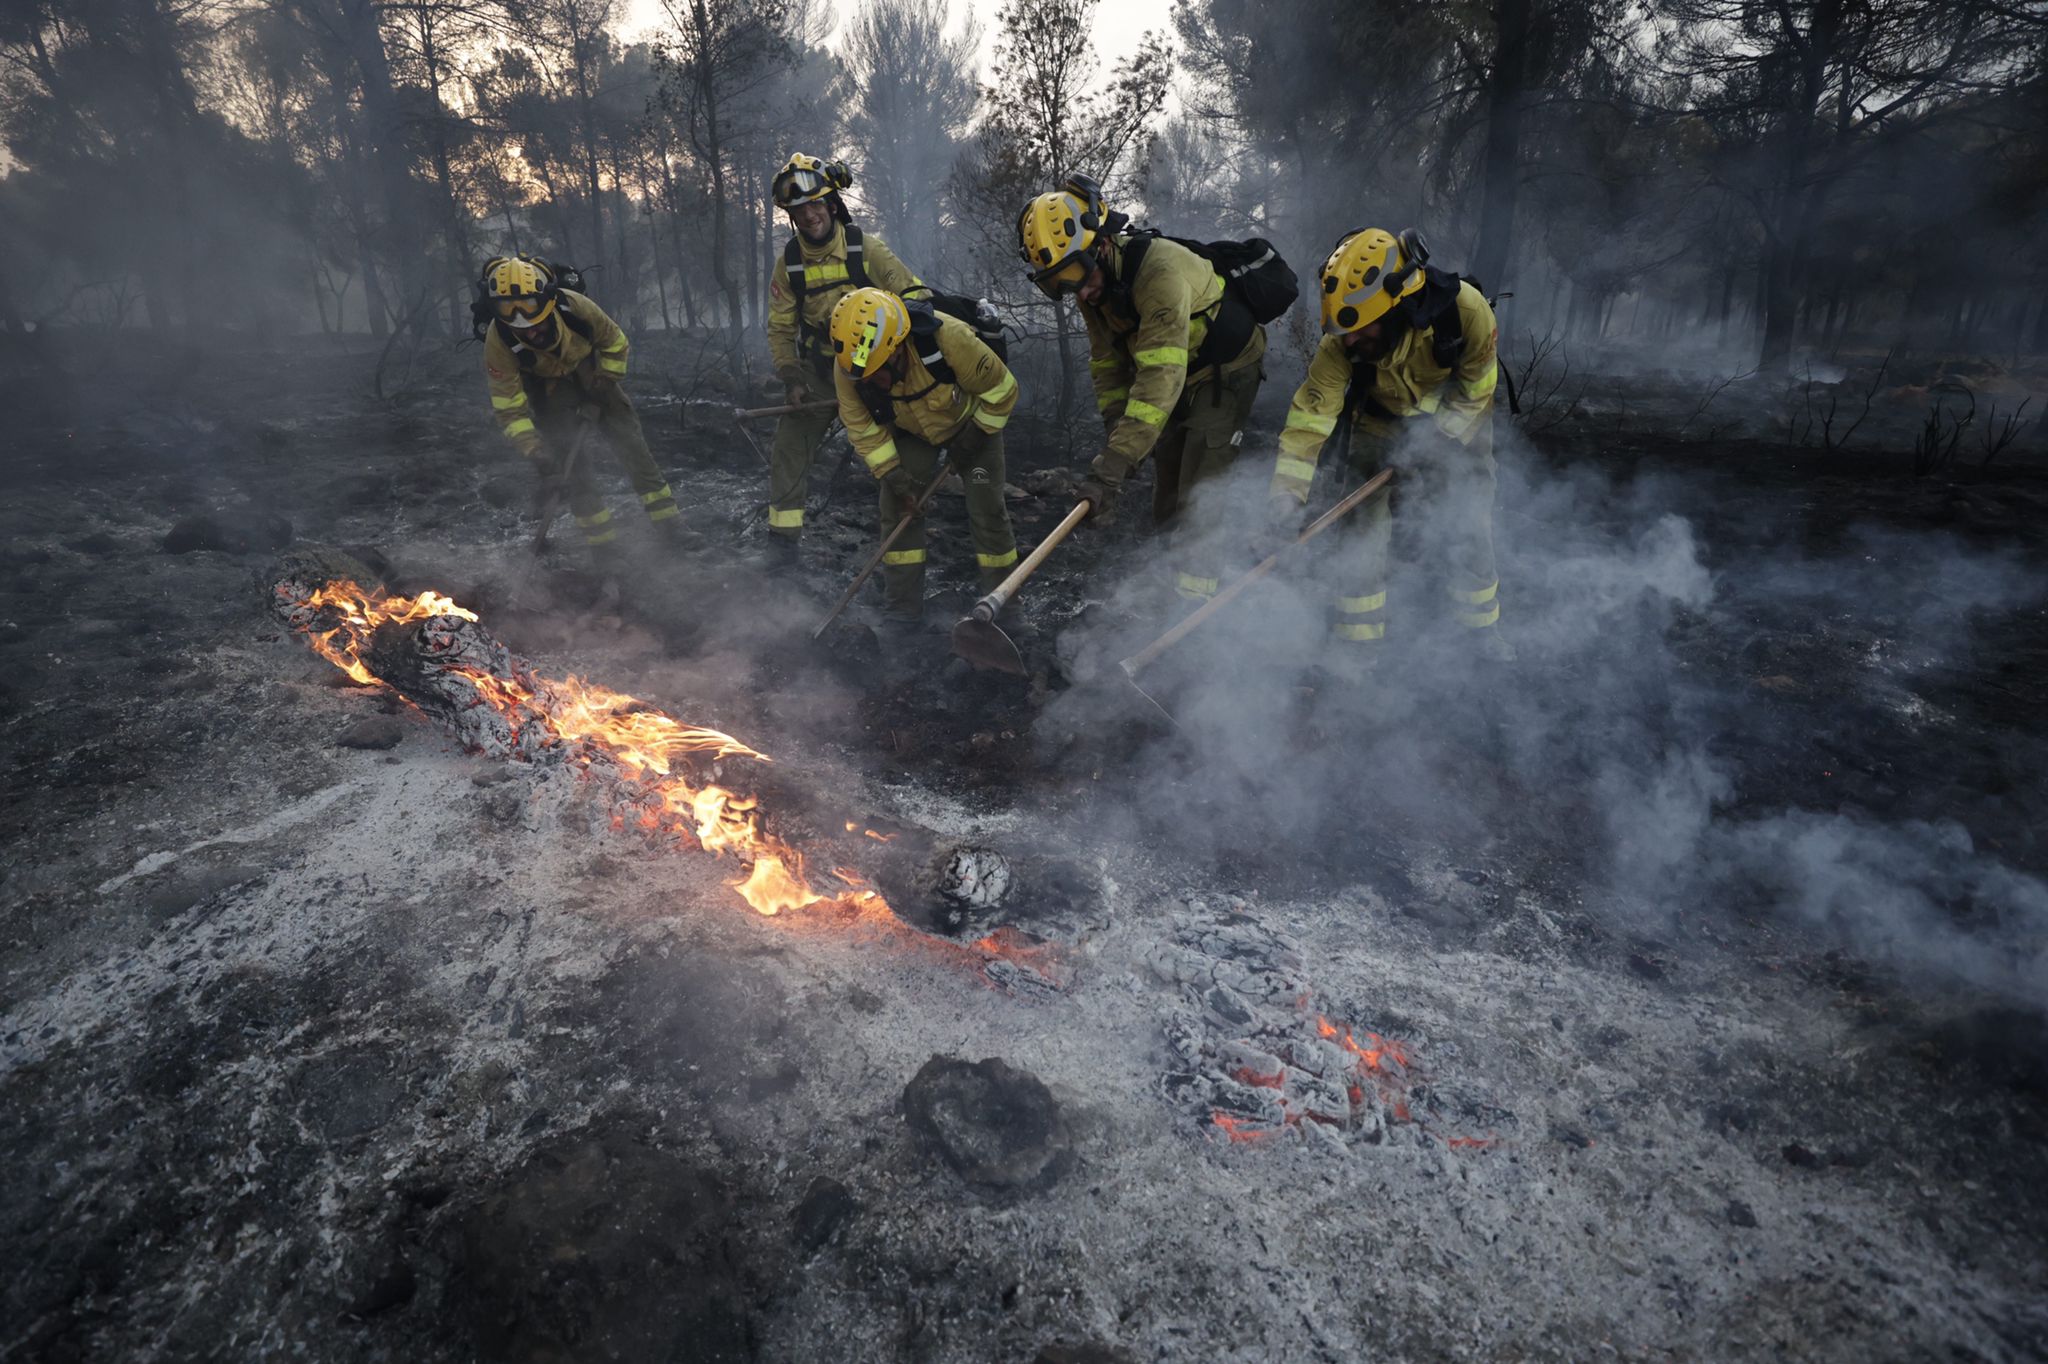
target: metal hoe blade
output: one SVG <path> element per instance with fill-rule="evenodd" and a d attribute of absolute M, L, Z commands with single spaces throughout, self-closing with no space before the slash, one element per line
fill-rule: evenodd
<path fill-rule="evenodd" d="M 953 630 L 951 640 L 953 651 L 975 667 L 1007 672 L 1019 676 L 1028 676 L 1021 652 L 1007 634 L 991 620 L 984 620 L 975 615 L 959 620 Z"/>
<path fill-rule="evenodd" d="M 1166 724 L 1169 728 L 1178 729 L 1178 723 L 1170 712 L 1137 681 L 1135 671 L 1128 661 L 1118 663 L 1118 672 L 1128 686 L 1129 691 L 1141 700 L 1146 711 Z"/>

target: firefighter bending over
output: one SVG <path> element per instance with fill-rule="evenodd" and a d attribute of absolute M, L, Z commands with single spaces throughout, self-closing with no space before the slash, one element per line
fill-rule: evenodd
<path fill-rule="evenodd" d="M 1032 281 L 1051 297 L 1075 297 L 1089 338 L 1091 380 L 1106 439 L 1079 491 L 1092 505 L 1090 520 L 1106 524 L 1113 518 L 1122 487 L 1139 463 L 1156 452 L 1154 520 L 1165 521 L 1183 501 L 1189 505 L 1189 523 L 1175 548 L 1175 587 L 1182 597 L 1200 601 L 1216 594 L 1224 564 L 1216 537 L 1195 538 L 1204 527 L 1195 507 L 1201 489 L 1231 467 L 1261 380 L 1266 334 L 1205 258 L 1170 239 L 1126 231 L 1128 219 L 1108 210 L 1094 181 L 1076 175 L 1059 191 L 1039 195 L 1026 205 L 1018 221 L 1021 255 L 1032 268 Z"/>
<path fill-rule="evenodd" d="M 1361 481 L 1392 462 L 1401 468 L 1400 501 L 1430 506 L 1433 566 L 1449 616 L 1483 660 L 1511 661 L 1515 650 L 1499 633 L 1500 601 L 1492 533 L 1495 480 L 1492 422 L 1498 371 L 1496 319 L 1477 286 L 1426 264 L 1428 253 L 1417 235 L 1373 228 L 1352 232 L 1339 242 L 1320 270 L 1323 337 L 1289 409 L 1269 490 L 1268 522 L 1277 536 L 1298 528 L 1324 442 L 1345 421 L 1351 423 L 1347 473 Z M 1388 499 L 1376 497 L 1340 527 L 1339 585 L 1333 618 L 1333 657 L 1341 671 L 1369 668 L 1385 635 L 1392 514 Z"/>
<path fill-rule="evenodd" d="M 588 453 L 572 462 L 581 423 L 589 422 L 602 434 L 635 490 L 650 522 L 676 549 L 695 549 L 698 542 L 681 520 L 672 492 L 649 450 L 636 412 L 621 385 L 628 368 L 629 341 L 621 328 L 590 299 L 558 282 L 559 268 L 535 258 L 511 255 L 487 261 L 478 283 L 478 325 L 485 329 L 484 364 L 491 403 L 503 433 L 540 473 L 544 486 L 563 486 L 585 542 L 602 561 L 613 558 L 618 529 L 599 490 Z"/>
<path fill-rule="evenodd" d="M 1019 398 L 1018 381 L 969 324 L 872 286 L 845 293 L 828 319 L 839 412 L 856 450 L 879 483 L 879 520 L 884 535 L 894 528 L 933 477 L 942 446 L 963 479 L 980 591 L 999 585 L 1018 558 L 1003 492 L 1005 478 L 1002 433 Z M 885 620 L 902 633 L 914 630 L 922 621 L 927 545 L 923 516 L 917 517 L 884 558 Z"/>

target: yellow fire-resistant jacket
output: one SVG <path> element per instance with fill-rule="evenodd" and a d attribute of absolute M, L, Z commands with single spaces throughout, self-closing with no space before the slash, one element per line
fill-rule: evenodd
<path fill-rule="evenodd" d="M 1079 305 L 1090 344 L 1090 371 L 1098 408 L 1109 430 L 1104 453 L 1134 466 L 1151 451 L 1189 382 L 1188 358 L 1199 349 L 1222 303 L 1224 284 L 1208 261 L 1176 243 L 1162 238 L 1149 241 L 1129 295 L 1130 312 L 1119 306 L 1112 289 L 1100 305 Z M 1258 325 L 1242 350 L 1219 367 L 1232 373 L 1263 358 L 1267 344 L 1263 327 Z M 1110 270 L 1118 271 L 1127 238 L 1118 238 Z M 1211 381 L 1214 369 L 1195 375 L 1196 386 Z"/>
<path fill-rule="evenodd" d="M 1498 375 L 1496 319 L 1482 292 L 1469 282 L 1461 282 L 1457 301 L 1466 345 L 1452 370 L 1436 365 L 1433 348 L 1435 328 L 1411 329 L 1373 369 L 1369 396 L 1386 412 L 1399 419 L 1429 414 L 1442 435 L 1469 446 L 1491 420 Z M 1312 360 L 1305 380 L 1295 392 L 1279 443 L 1279 453 L 1268 494 L 1289 494 L 1305 504 L 1322 447 L 1342 415 L 1353 372 L 1349 353 L 1339 336 L 1325 336 Z M 1363 421 L 1368 414 L 1360 410 L 1354 420 Z"/>
<path fill-rule="evenodd" d="M 581 369 L 616 382 L 626 375 L 629 341 L 622 329 L 589 298 L 569 290 L 558 291 L 557 310 L 570 312 L 590 334 L 588 339 L 566 320 L 556 322 L 554 347 L 544 351 L 506 342 L 502 329 L 493 323 L 486 333 L 484 361 L 492 407 L 503 432 L 526 457 L 539 457 L 540 441 L 522 381 L 522 372 L 544 379 L 565 378 Z"/>
<path fill-rule="evenodd" d="M 909 360 L 904 378 L 888 390 L 894 412 L 892 425 L 879 424 L 863 401 L 851 376 L 835 364 L 834 373 L 840 415 L 854 447 L 876 478 L 884 477 L 899 461 L 894 432 L 900 429 L 938 447 L 954 439 L 970 420 L 983 431 L 997 434 L 1007 423 L 1019 397 L 1018 383 L 1004 364 L 964 321 L 939 313 L 936 340 L 938 351 L 957 379 L 955 385 L 939 382 L 916 352 L 919 339 L 915 334 L 904 344 Z"/>
<path fill-rule="evenodd" d="M 803 369 L 804 361 L 829 354 L 829 342 L 824 340 L 833 306 L 851 287 L 844 226 L 836 223 L 831 237 L 824 243 L 813 243 L 798 233 L 804 279 L 800 325 L 797 302 L 785 260 L 779 256 L 772 275 L 767 330 L 771 359 L 778 376 Z M 862 230 L 864 269 L 870 284 L 900 295 L 922 284 L 878 235 Z"/>

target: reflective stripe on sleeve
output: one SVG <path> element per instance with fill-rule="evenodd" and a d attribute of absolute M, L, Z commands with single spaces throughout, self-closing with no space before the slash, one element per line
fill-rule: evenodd
<path fill-rule="evenodd" d="M 1125 400 L 1129 393 L 1129 386 L 1125 385 L 1108 389 L 1098 393 L 1097 400 L 1098 411 L 1103 411 L 1118 402 Z"/>
<path fill-rule="evenodd" d="M 1460 390 L 1465 398 L 1474 400 L 1485 397 L 1493 393 L 1498 385 L 1499 367 L 1497 362 L 1490 365 L 1484 375 L 1469 381 L 1461 381 Z"/>
<path fill-rule="evenodd" d="M 1179 572 L 1176 577 L 1176 590 L 1182 597 L 1195 600 L 1201 600 L 1215 596 L 1220 588 L 1220 580 L 1212 577 L 1203 577 Z"/>
<path fill-rule="evenodd" d="M 1098 374 L 1115 372 L 1120 369 L 1122 363 L 1119 358 L 1113 356 L 1099 359 L 1091 358 L 1089 364 L 1091 372 Z"/>
<path fill-rule="evenodd" d="M 627 371 L 627 361 L 623 358 L 614 358 L 607 355 L 599 355 L 598 366 L 604 373 L 616 377 L 623 376 Z"/>
<path fill-rule="evenodd" d="M 1281 456 L 1276 462 L 1275 473 L 1277 478 L 1303 483 L 1309 483 L 1313 481 L 1316 466 L 1306 461 Z"/>
<path fill-rule="evenodd" d="M 1336 414 L 1322 415 L 1296 407 L 1290 406 L 1283 430 L 1303 430 L 1319 435 L 1326 435 L 1334 430 L 1337 420 Z"/>
<path fill-rule="evenodd" d="M 536 429 L 534 423 L 531 418 L 523 415 L 505 424 L 503 429 L 506 436 L 515 438 L 524 435 L 534 434 Z"/>
<path fill-rule="evenodd" d="M 1184 347 L 1169 347 L 1152 348 L 1134 352 L 1133 358 L 1139 366 L 1163 366 L 1170 365 L 1185 368 L 1188 360 L 1188 350 Z"/>
<path fill-rule="evenodd" d="M 525 394 L 523 389 L 509 397 L 502 397 L 495 394 L 491 395 L 491 402 L 494 409 L 502 410 L 525 406 L 527 399 Z"/>
<path fill-rule="evenodd" d="M 974 416 L 975 424 L 985 431 L 992 434 L 1001 431 L 1007 424 L 1011 415 L 1008 411 L 999 413 L 990 412 L 985 409 L 978 409 Z"/>
<path fill-rule="evenodd" d="M 1132 398 L 1127 401 L 1125 415 L 1156 428 L 1163 428 L 1168 418 L 1168 413 L 1143 400 Z"/>
<path fill-rule="evenodd" d="M 895 441 L 891 438 L 874 450 L 864 455 L 864 461 L 871 471 L 878 471 L 899 459 Z"/>
<path fill-rule="evenodd" d="M 1007 400 L 1017 391 L 1017 384 L 1014 375 L 1006 371 L 1000 381 L 987 391 L 979 396 L 982 402 L 996 405 Z"/>

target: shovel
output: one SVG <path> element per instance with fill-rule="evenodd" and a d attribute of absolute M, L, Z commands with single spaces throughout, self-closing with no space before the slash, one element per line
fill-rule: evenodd
<path fill-rule="evenodd" d="M 1144 648 L 1116 665 L 1125 681 L 1150 708 L 1174 724 L 1171 714 L 1136 682 L 1138 673 L 1225 607 L 1251 585 L 1269 575 L 1288 551 L 1314 538 L 1388 485 L 1394 475 L 1390 469 L 1380 472 L 1313 521 L 1297 537 L 1228 584 L 1209 601 Z"/>
<path fill-rule="evenodd" d="M 1027 675 L 1021 652 L 1004 631 L 994 624 L 994 618 L 1011 597 L 1090 511 L 1092 504 L 1084 498 L 999 585 L 975 603 L 970 615 L 962 619 L 952 631 L 952 650 L 975 667 L 1005 671 L 1021 676 Z"/>
<path fill-rule="evenodd" d="M 812 640 L 818 640 L 850 604 L 889 551 L 938 490 L 950 471 L 942 454 L 933 479 L 882 542 L 829 614 L 812 633 Z"/>

